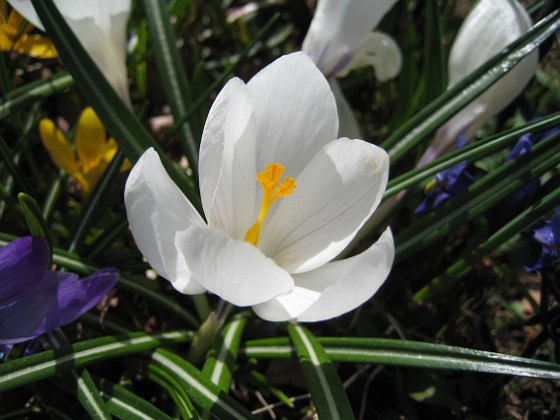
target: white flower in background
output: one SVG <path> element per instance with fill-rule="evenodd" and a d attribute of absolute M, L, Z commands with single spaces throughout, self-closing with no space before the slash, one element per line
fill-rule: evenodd
<path fill-rule="evenodd" d="M 397 76 L 400 71 L 402 60 L 400 49 L 392 37 L 380 32 L 371 32 L 386 14 L 398 0 L 319 0 L 310 26 L 303 43 L 302 50 L 306 52 L 329 80 L 337 105 L 340 124 L 339 135 L 361 138 L 361 132 L 353 111 L 343 95 L 335 77 L 345 77 L 351 70 L 366 66 L 373 66 L 376 77 L 379 81 L 386 81 Z"/>
<path fill-rule="evenodd" d="M 532 25 L 531 20 L 525 9 L 515 0 L 480 0 L 464 21 L 451 48 L 448 65 L 449 77 L 449 88 L 451 88 L 530 29 Z M 454 146 L 460 134 L 470 139 L 487 121 L 505 108 L 521 93 L 536 71 L 538 60 L 538 51 L 535 50 L 502 78 L 447 122 L 439 129 L 433 142 L 417 166 L 424 165 Z"/>
<path fill-rule="evenodd" d="M 348 244 L 379 204 L 388 178 L 388 156 L 382 149 L 361 140 L 336 139 L 338 124 L 335 102 L 327 82 L 310 59 L 302 52 L 282 57 L 265 68 L 246 84 L 236 78 L 228 82 L 212 106 L 203 131 L 199 167 L 201 199 L 207 224 L 166 173 L 156 152 L 152 149 L 145 152 L 131 172 L 125 187 L 125 204 L 131 229 L 138 246 L 152 267 L 182 293 L 193 294 L 209 291 L 238 306 L 251 306 L 260 317 L 274 321 L 292 320 L 317 321 L 331 318 L 352 310 L 370 298 L 386 279 L 393 261 L 394 249 L 391 232 L 388 228 L 376 243 L 359 255 L 344 260 L 331 262 Z"/>
<path fill-rule="evenodd" d="M 126 103 L 130 104 L 127 78 L 126 57 L 127 39 L 126 28 L 131 9 L 131 0 L 52 0 L 84 48 L 92 58 L 111 85 Z M 45 30 L 30 0 L 8 0 L 12 7 L 34 25 L 43 30 Z"/>

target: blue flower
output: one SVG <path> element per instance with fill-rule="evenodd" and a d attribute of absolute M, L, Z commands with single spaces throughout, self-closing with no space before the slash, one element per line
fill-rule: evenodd
<path fill-rule="evenodd" d="M 527 272 L 532 272 L 546 268 L 556 269 L 560 264 L 560 209 L 556 209 L 552 217 L 543 219 L 532 227 L 532 236 L 534 240 L 540 244 L 540 253 L 530 261 L 524 265 Z"/>
<path fill-rule="evenodd" d="M 80 281 L 76 274 L 48 271 L 49 257 L 49 248 L 44 238 L 28 236 L 18 239 L 0 249 L 0 352 L 7 354 L 14 344 L 29 340 L 53 329 L 69 323 L 93 307 L 115 284 L 119 278 L 118 270 L 111 268 L 100 270 Z"/>
<path fill-rule="evenodd" d="M 432 210 L 446 200 L 453 196 L 457 195 L 466 191 L 470 185 L 476 181 L 476 177 L 471 173 L 465 160 L 436 174 L 433 180 L 428 183 L 425 188 L 425 197 L 421 204 L 414 210 L 418 214 L 424 214 Z M 462 136 L 458 138 L 456 149 L 463 147 L 468 141 Z"/>

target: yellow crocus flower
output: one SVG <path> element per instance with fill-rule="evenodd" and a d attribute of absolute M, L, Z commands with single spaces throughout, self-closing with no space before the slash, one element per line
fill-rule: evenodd
<path fill-rule="evenodd" d="M 53 121 L 47 118 L 42 119 L 39 124 L 39 131 L 42 142 L 49 153 L 54 163 L 74 178 L 80 185 L 85 196 L 89 195 L 92 191 L 118 150 L 117 142 L 112 138 L 107 139 L 106 130 L 99 118 L 91 107 L 87 107 L 82 112 L 79 118 L 75 136 L 76 152 L 72 147 L 65 135 L 58 128 Z M 131 167 L 131 163 L 126 159 L 121 167 L 121 171 L 126 171 Z"/>
<path fill-rule="evenodd" d="M 53 44 L 47 37 L 37 34 L 32 34 L 28 33 L 34 28 L 30 23 L 25 24 L 22 16 L 16 11 L 12 9 L 8 15 L 6 0 L 0 0 L 0 50 L 7 52 L 13 51 L 36 58 L 41 58 L 45 59 L 58 57 L 58 54 Z"/>

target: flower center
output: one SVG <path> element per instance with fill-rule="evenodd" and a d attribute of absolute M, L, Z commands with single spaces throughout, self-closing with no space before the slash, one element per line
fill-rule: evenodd
<path fill-rule="evenodd" d="M 283 165 L 276 163 L 266 164 L 265 170 L 256 175 L 256 179 L 260 184 L 263 192 L 263 196 L 259 212 L 256 223 L 247 231 L 244 240 L 256 246 L 258 242 L 262 224 L 272 204 L 276 199 L 290 195 L 296 187 L 295 179 L 290 177 L 285 177 L 281 184 L 279 182 L 284 170 Z"/>

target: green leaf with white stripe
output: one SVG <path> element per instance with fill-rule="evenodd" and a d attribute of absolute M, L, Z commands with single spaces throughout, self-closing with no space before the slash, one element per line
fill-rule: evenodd
<path fill-rule="evenodd" d="M 475 372 L 480 372 L 547 379 L 560 380 L 560 365 L 552 363 L 504 354 L 473 349 L 438 344 L 396 339 L 368 338 L 354 338 L 322 337 L 317 340 L 322 344 L 326 353 L 331 360 L 337 362 L 380 364 L 428 369 L 436 369 Z M 246 341 L 240 352 L 246 357 L 260 359 L 279 359 L 292 357 L 295 349 L 286 338 L 276 338 Z"/>
<path fill-rule="evenodd" d="M 338 419 L 345 420 L 354 418 L 349 401 L 339 376 L 334 366 L 316 337 L 311 334 L 306 328 L 298 324 L 288 324 L 288 331 L 302 367 L 310 392 L 318 414 L 320 419 Z"/>
<path fill-rule="evenodd" d="M 234 364 L 237 357 L 242 336 L 246 322 L 246 317 L 240 316 L 228 323 L 221 331 L 215 342 L 214 348 L 211 350 L 202 370 L 203 376 L 215 384 L 221 389 L 227 392 L 231 381 Z"/>
<path fill-rule="evenodd" d="M 0 393 L 12 389 L 54 376 L 62 372 L 87 366 L 91 364 L 110 359 L 132 355 L 152 349 L 166 342 L 184 342 L 189 340 L 193 334 L 185 331 L 173 331 L 159 334 L 132 333 L 115 336 L 109 336 L 85 341 L 32 355 L 9 361 L 0 365 Z"/>
<path fill-rule="evenodd" d="M 94 380 L 100 390 L 105 402 L 107 408 L 113 416 L 123 419 L 138 420 L 142 419 L 145 420 L 156 419 L 167 420 L 172 418 L 144 399 L 136 395 L 122 386 L 112 383 L 104 379 L 94 377 Z"/>
<path fill-rule="evenodd" d="M 197 369 L 183 358 L 165 349 L 159 348 L 152 355 L 152 362 L 169 375 L 186 391 L 191 400 L 217 418 L 230 420 L 253 419 L 253 415 L 240 404 L 220 389 L 219 387 L 203 377 L 202 372 Z"/>

